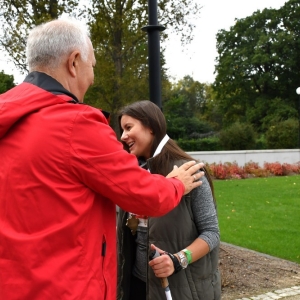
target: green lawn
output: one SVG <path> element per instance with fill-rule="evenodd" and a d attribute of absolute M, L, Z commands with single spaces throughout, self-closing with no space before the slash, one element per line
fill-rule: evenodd
<path fill-rule="evenodd" d="M 295 176 L 273 177 L 241 180 L 214 180 L 215 193 L 217 201 L 221 235 L 221 241 L 222 241 L 295 262 L 300 263 L 300 175 Z"/>

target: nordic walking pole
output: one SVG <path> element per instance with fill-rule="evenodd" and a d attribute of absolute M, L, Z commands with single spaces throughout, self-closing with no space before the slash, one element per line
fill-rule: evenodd
<path fill-rule="evenodd" d="M 166 299 L 168 300 L 172 300 L 172 298 L 169 286 L 168 278 L 166 277 L 164 278 L 160 278 L 161 284 L 165 291 Z M 151 251 L 153 252 L 150 255 L 150 260 L 154 259 L 155 258 L 160 256 L 159 252 L 156 249 Z"/>

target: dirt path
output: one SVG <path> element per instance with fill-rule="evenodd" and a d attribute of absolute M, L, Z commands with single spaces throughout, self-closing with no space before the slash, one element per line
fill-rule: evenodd
<path fill-rule="evenodd" d="M 275 293 L 275 291 L 286 289 L 294 287 L 295 291 L 299 287 L 300 289 L 300 265 L 295 263 L 259 253 L 251 250 L 227 244 L 222 242 L 220 249 L 220 261 L 219 261 L 222 278 L 222 300 L 251 299 L 275 299 L 300 300 L 300 295 L 289 296 L 284 298 Z M 266 293 L 273 293 L 278 296 L 278 298 L 269 296 L 262 296 Z"/>

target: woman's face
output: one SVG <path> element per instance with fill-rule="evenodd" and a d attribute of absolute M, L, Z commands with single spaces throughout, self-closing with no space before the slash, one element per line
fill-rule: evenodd
<path fill-rule="evenodd" d="M 138 157 L 144 156 L 146 159 L 150 158 L 151 147 L 154 137 L 154 136 L 151 130 L 143 125 L 140 121 L 127 115 L 123 115 L 121 118 L 121 127 L 123 131 L 121 138 L 121 140 L 127 144 L 129 148 L 129 152 L 133 154 Z"/>

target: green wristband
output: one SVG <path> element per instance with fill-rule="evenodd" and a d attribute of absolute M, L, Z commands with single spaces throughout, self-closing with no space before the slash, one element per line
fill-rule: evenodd
<path fill-rule="evenodd" d="M 192 261 L 192 252 L 187 249 L 183 249 L 185 250 L 182 250 L 185 254 L 187 258 L 188 262 L 189 265 Z"/>

